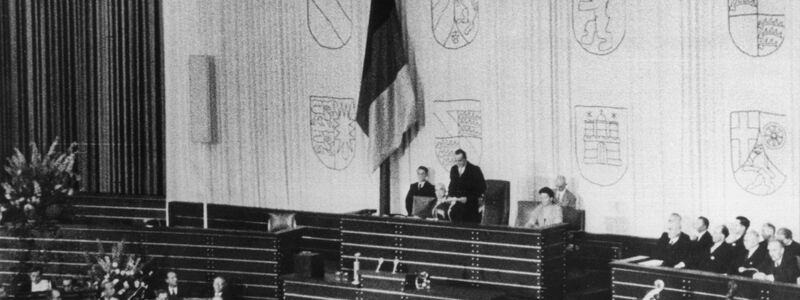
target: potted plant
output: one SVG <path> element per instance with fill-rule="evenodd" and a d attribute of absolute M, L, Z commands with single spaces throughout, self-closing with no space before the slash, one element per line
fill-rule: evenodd
<path fill-rule="evenodd" d="M 61 219 L 68 208 L 66 196 L 74 194 L 79 187 L 80 181 L 80 176 L 74 172 L 75 158 L 77 144 L 73 143 L 63 152 L 57 151 L 60 139 L 56 138 L 45 155 L 41 154 L 36 144 L 32 142 L 29 158 L 24 155 L 18 148 L 14 148 L 14 154 L 8 158 L 5 170 L 8 175 L 7 180 L 1 184 L 4 190 L 5 196 L 0 199 L 0 219 L 3 223 L 26 224 L 34 224 L 40 221 L 49 222 Z"/>

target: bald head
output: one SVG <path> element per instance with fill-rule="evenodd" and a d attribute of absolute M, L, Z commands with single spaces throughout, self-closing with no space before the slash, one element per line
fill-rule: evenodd
<path fill-rule="evenodd" d="M 560 175 L 558 175 L 555 180 L 555 186 L 558 191 L 563 191 L 566 187 L 566 180 L 564 176 Z"/>

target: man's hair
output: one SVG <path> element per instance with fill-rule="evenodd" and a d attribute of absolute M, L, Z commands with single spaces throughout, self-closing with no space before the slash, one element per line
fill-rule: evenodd
<path fill-rule="evenodd" d="M 760 239 L 760 235 L 757 231 L 753 230 L 748 230 L 750 231 L 746 231 L 745 236 L 749 235 L 754 237 L 756 239 Z"/>
<path fill-rule="evenodd" d="M 545 193 L 551 198 L 555 197 L 554 196 L 554 194 L 553 190 L 548 187 L 543 187 L 537 192 L 540 194 Z"/>
<path fill-rule="evenodd" d="M 38 266 L 35 266 L 30 269 L 29 273 L 32 273 L 37 272 L 42 273 L 42 268 Z"/>
<path fill-rule="evenodd" d="M 701 216 L 697 218 L 700 219 L 705 227 L 708 228 L 709 226 L 709 220 L 705 217 Z"/>
<path fill-rule="evenodd" d="M 778 245 L 782 248 L 785 248 L 785 245 L 779 241 L 777 240 L 770 240 L 768 243 L 768 245 L 774 243 Z"/>
<path fill-rule="evenodd" d="M 729 231 L 726 225 L 720 225 L 720 230 L 721 232 L 724 236 L 726 239 L 729 235 Z"/>
<path fill-rule="evenodd" d="M 773 224 L 768 222 L 763 225 L 764 226 L 771 228 L 774 234 L 776 232 L 776 228 Z"/>
<path fill-rule="evenodd" d="M 736 219 L 739 223 L 741 225 L 745 227 L 745 230 L 749 229 L 750 225 L 750 220 L 747 218 L 743 216 L 737 216 Z"/>
<path fill-rule="evenodd" d="M 783 227 L 779 229 L 778 228 L 777 234 L 782 234 L 785 238 L 790 240 L 793 238 L 792 233 L 792 232 L 790 229 Z"/>
<path fill-rule="evenodd" d="M 167 290 L 163 289 L 160 289 L 156 290 L 155 294 L 157 295 L 166 294 L 168 293 Z"/>
<path fill-rule="evenodd" d="M 419 165 L 418 170 L 422 170 L 424 171 L 427 176 L 429 172 L 429 169 L 426 167 L 424 166 L 420 166 Z"/>
<path fill-rule="evenodd" d="M 455 152 L 455 155 L 459 155 L 459 154 L 463 156 L 464 159 L 467 159 L 467 155 L 465 151 L 461 149 L 457 149 Z"/>
<path fill-rule="evenodd" d="M 675 217 L 680 220 L 682 220 L 682 218 L 680 214 L 676 213 L 671 213 L 670 218 Z"/>

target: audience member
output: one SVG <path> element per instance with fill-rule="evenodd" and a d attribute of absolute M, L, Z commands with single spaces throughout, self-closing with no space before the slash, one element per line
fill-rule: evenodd
<path fill-rule="evenodd" d="M 214 280 L 212 285 L 213 289 L 213 293 L 212 300 L 232 300 L 233 298 L 229 290 L 228 284 L 226 280 L 222 276 L 217 276 Z"/>
<path fill-rule="evenodd" d="M 776 229 L 774 225 L 770 223 L 766 223 L 762 225 L 761 232 L 762 242 L 760 243 L 764 249 L 767 249 L 767 244 L 768 246 L 769 241 L 775 238 L 775 235 Z"/>
<path fill-rule="evenodd" d="M 712 228 L 709 233 L 712 240 L 712 244 L 710 248 L 703 253 L 698 258 L 698 262 L 697 269 L 719 273 L 726 273 L 730 270 L 730 265 L 734 258 L 734 250 L 730 244 L 725 243 L 725 239 L 729 236 L 729 231 L 725 225 L 717 225 Z"/>
<path fill-rule="evenodd" d="M 155 300 L 167 300 L 169 299 L 169 295 L 167 291 L 168 290 L 160 289 L 159 289 L 155 291 L 156 296 Z"/>
<path fill-rule="evenodd" d="M 768 243 L 768 250 L 771 261 L 767 261 L 758 268 L 760 272 L 753 275 L 753 279 L 758 279 L 788 283 L 795 283 L 799 275 L 800 277 L 800 271 L 795 260 L 785 252 L 784 244 L 776 240 L 774 240 Z"/>
<path fill-rule="evenodd" d="M 737 216 L 734 223 L 733 227 L 733 231 L 731 235 L 726 241 L 732 246 L 736 254 L 739 255 L 746 252 L 746 249 L 744 245 L 744 236 L 750 227 L 750 223 L 749 219 L 743 216 Z"/>
<path fill-rule="evenodd" d="M 659 239 L 653 252 L 653 258 L 659 259 L 663 261 L 662 266 L 673 267 L 680 264 L 684 267 L 688 259 L 691 246 L 689 236 L 681 231 L 681 219 L 680 215 L 673 213 L 670 217 L 668 222 L 667 231 L 663 233 Z"/>
<path fill-rule="evenodd" d="M 708 231 L 710 223 L 707 218 L 700 216 L 694 220 L 693 226 L 696 233 L 693 237 L 692 244 L 691 242 L 692 247 L 690 255 L 691 265 L 696 266 L 708 255 L 709 251 L 713 244 L 711 235 Z"/>
<path fill-rule="evenodd" d="M 42 278 L 42 272 L 41 268 L 36 267 L 31 270 L 29 274 L 31 286 L 30 291 L 33 292 L 38 292 L 49 291 L 53 288 L 49 280 Z"/>
<path fill-rule="evenodd" d="M 731 268 L 730 274 L 735 274 L 750 277 L 757 272 L 757 268 L 770 260 L 766 248 L 761 247 L 759 243 L 760 237 L 758 232 L 754 230 L 750 230 L 745 234 L 743 243 L 746 251 L 737 255 Z"/>
<path fill-rule="evenodd" d="M 166 290 L 168 294 L 168 298 L 171 300 L 181 299 L 186 297 L 184 291 L 179 288 L 178 282 L 178 278 L 176 272 L 172 271 L 168 271 L 166 275 L 165 281 L 166 285 L 164 290 Z"/>
<path fill-rule="evenodd" d="M 50 300 L 61 300 L 61 290 L 57 289 L 52 289 L 51 292 L 49 299 Z"/>
<path fill-rule="evenodd" d="M 777 230 L 776 237 L 774 237 L 784 245 L 785 251 L 789 257 L 795 257 L 800 256 L 800 244 L 793 240 L 793 236 L 792 231 L 785 227 Z"/>

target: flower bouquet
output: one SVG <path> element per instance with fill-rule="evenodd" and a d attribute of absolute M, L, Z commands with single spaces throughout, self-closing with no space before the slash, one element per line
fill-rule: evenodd
<path fill-rule="evenodd" d="M 28 158 L 18 148 L 14 148 L 14 154 L 7 159 L 7 164 L 4 169 L 10 175 L 7 180 L 1 184 L 4 190 L 5 196 L 0 201 L 0 222 L 12 222 L 17 224 L 32 223 L 38 220 L 49 221 L 60 219 L 66 207 L 65 196 L 74 194 L 80 183 L 80 176 L 74 172 L 75 158 L 77 144 L 73 143 L 68 148 L 66 152 L 60 152 L 56 150 L 59 144 L 57 137 L 46 154 L 42 155 L 35 143 L 31 143 L 31 152 Z"/>
<path fill-rule="evenodd" d="M 89 278 L 88 287 L 92 289 L 96 289 L 101 291 L 101 297 L 111 293 L 121 299 L 143 299 L 147 293 L 154 271 L 151 269 L 147 270 L 151 260 L 142 255 L 132 254 L 125 253 L 125 241 L 123 240 L 112 246 L 111 253 L 106 253 L 102 244 L 98 239 L 98 251 L 96 256 L 86 252 L 86 257 L 89 268 L 88 272 Z"/>

